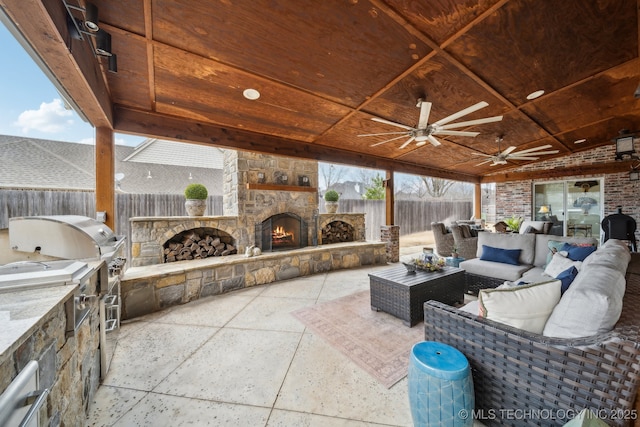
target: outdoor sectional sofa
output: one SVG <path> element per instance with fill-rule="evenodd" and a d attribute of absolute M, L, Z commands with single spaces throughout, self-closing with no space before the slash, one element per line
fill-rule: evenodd
<path fill-rule="evenodd" d="M 546 234 L 524 233 L 493 233 L 485 232 L 479 233 L 476 250 L 476 257 L 460 263 L 460 268 L 465 270 L 466 289 L 468 293 L 476 295 L 480 289 L 494 288 L 502 284 L 506 281 L 516 281 L 522 278 L 531 282 L 538 281 L 547 263 L 550 250 L 548 246 L 550 241 L 559 241 L 578 244 L 588 244 L 597 245 L 598 241 L 592 237 L 565 237 Z M 482 260 L 483 245 L 505 249 L 521 249 L 518 265 Z"/>
<path fill-rule="evenodd" d="M 579 273 L 555 306 L 541 333 L 532 332 L 483 317 L 464 308 L 456 308 L 432 300 L 424 304 L 425 339 L 449 344 L 462 352 L 468 359 L 472 369 L 478 419 L 485 425 L 562 425 L 587 407 L 610 425 L 631 425 L 640 415 L 635 411 L 636 397 L 640 379 L 640 309 L 640 276 L 637 269 L 626 272 L 631 256 L 623 242 L 610 240 L 584 260 Z M 542 265 L 534 267 L 535 260 L 520 277 L 554 281 L 544 275 Z M 487 292 L 509 292 L 515 285 L 504 284 L 505 289 L 491 290 Z M 532 235 L 538 245 L 542 235 Z M 526 308 L 528 301 L 521 301 L 522 309 Z M 498 270 L 486 268 L 485 273 Z M 524 285 L 531 288 L 543 285 Z"/>

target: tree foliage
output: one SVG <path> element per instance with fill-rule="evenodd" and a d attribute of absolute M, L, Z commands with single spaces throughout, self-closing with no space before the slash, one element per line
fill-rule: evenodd
<path fill-rule="evenodd" d="M 366 192 L 363 196 L 364 199 L 369 200 L 385 200 L 385 195 L 384 180 L 379 174 L 371 179 L 371 184 L 366 188 Z"/>

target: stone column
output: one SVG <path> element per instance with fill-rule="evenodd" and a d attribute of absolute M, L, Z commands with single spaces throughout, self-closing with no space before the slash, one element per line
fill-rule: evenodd
<path fill-rule="evenodd" d="M 387 259 L 388 262 L 399 262 L 399 237 L 400 227 L 396 225 L 382 225 L 381 228 L 381 241 L 385 242 L 385 247 Z"/>

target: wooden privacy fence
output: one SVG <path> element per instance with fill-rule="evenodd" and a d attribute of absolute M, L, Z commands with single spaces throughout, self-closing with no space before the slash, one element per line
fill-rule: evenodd
<path fill-rule="evenodd" d="M 96 214 L 95 209 L 95 197 L 94 192 L 29 190 L 0 190 L 0 229 L 8 228 L 9 218 L 20 216 L 49 215 L 80 215 L 94 218 Z M 395 204 L 395 225 L 399 225 L 401 236 L 431 229 L 431 222 L 470 218 L 473 210 L 472 201 L 420 201 L 398 200 Z M 129 235 L 129 218 L 151 216 L 185 216 L 184 195 L 154 194 L 116 194 L 116 209 L 118 216 L 114 232 L 119 235 Z M 367 240 L 380 240 L 380 227 L 386 223 L 385 200 L 341 199 L 338 213 L 365 213 L 366 233 Z M 216 216 L 223 215 L 223 205 L 222 196 L 209 196 L 207 203 L 207 215 Z M 324 213 L 324 202 L 320 201 L 319 212 Z"/>

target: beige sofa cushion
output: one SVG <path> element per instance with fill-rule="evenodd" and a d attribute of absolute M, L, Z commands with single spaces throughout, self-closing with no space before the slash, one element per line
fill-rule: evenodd
<path fill-rule="evenodd" d="M 542 221 L 524 220 L 521 224 L 519 231 L 520 234 L 526 234 L 529 227 L 534 229 L 536 233 L 546 234 L 552 226 L 552 223 L 548 221 Z"/>
<path fill-rule="evenodd" d="M 486 290 L 480 290 L 478 299 L 480 308 L 480 313 L 483 317 L 527 331 L 535 333 L 542 333 L 548 318 L 561 297 L 561 283 L 558 279 L 536 284 Z"/>
<path fill-rule="evenodd" d="M 547 336 L 565 338 L 574 338 L 590 336 L 609 331 L 614 327 L 622 312 L 622 303 L 626 287 L 625 276 L 627 266 L 631 258 L 628 248 L 615 242 L 609 243 L 603 246 L 589 256 L 583 263 L 580 272 L 554 309 L 545 326 L 543 334 Z"/>
<path fill-rule="evenodd" d="M 596 245 L 598 244 L 598 240 L 592 237 L 566 237 L 553 235 L 535 234 L 535 256 L 532 264 L 537 267 L 544 267 L 547 262 L 547 256 L 549 252 L 548 242 L 551 240 L 556 241 L 583 244 L 591 244 Z"/>
<path fill-rule="evenodd" d="M 477 256 L 479 259 L 482 255 L 482 245 L 484 245 L 496 248 L 509 249 L 521 249 L 519 263 L 525 265 L 531 265 L 533 264 L 535 252 L 536 234 L 499 233 L 482 232 L 478 234 L 478 243 Z M 484 274 L 484 276 L 489 276 L 489 274 Z"/>

